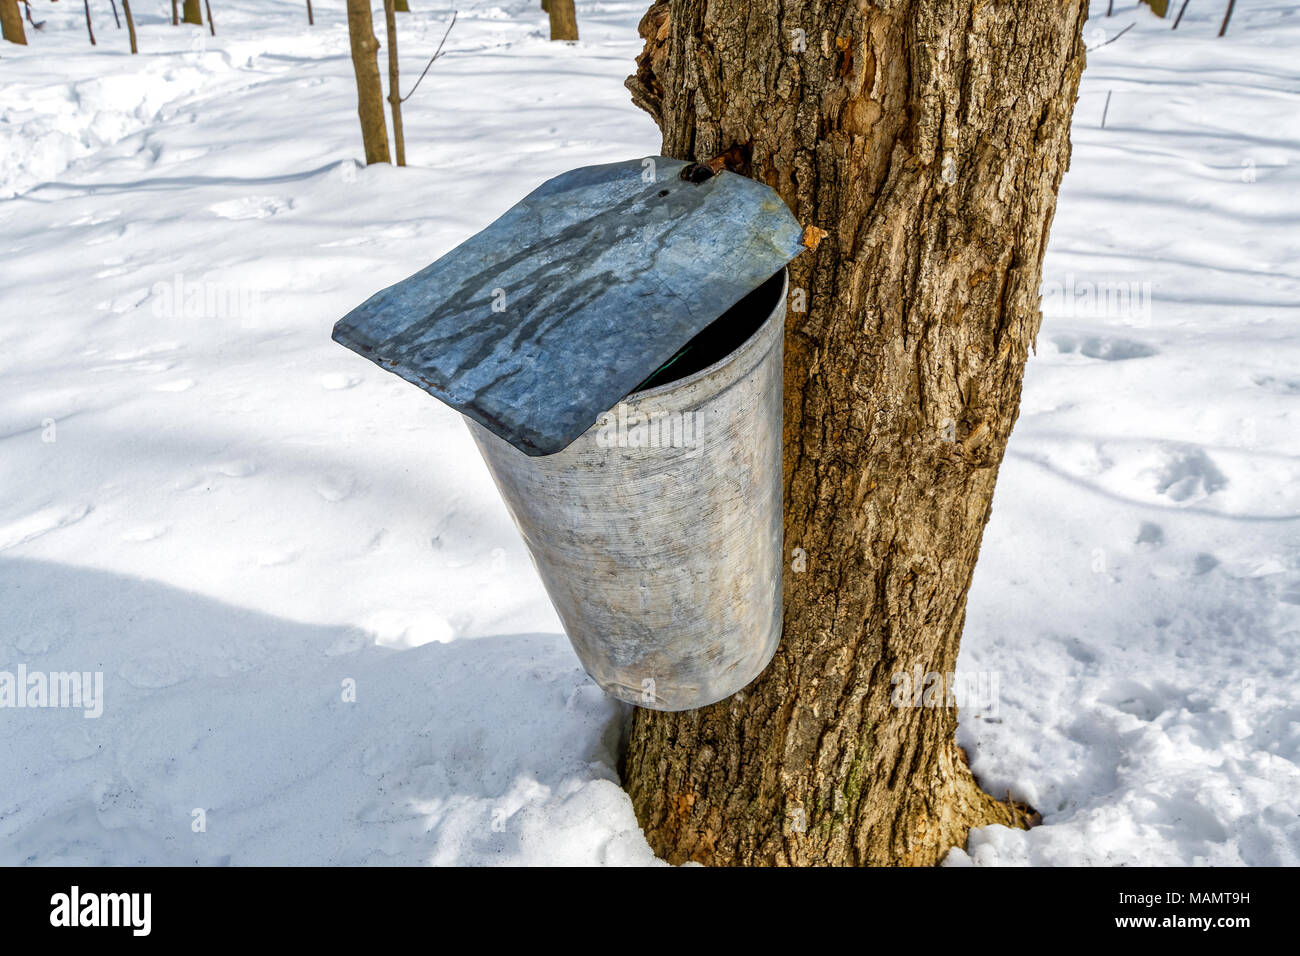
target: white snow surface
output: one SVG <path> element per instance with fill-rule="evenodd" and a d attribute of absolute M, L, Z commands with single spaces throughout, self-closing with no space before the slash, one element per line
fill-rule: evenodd
<path fill-rule="evenodd" d="M 68 708 L 0 709 L 0 863 L 314 864 L 655 863 L 614 770 L 626 708 L 606 698 L 582 672 L 469 436 L 455 412 L 329 341 L 332 322 L 368 296 L 445 253 L 547 178 L 576 166 L 657 153 L 658 133 L 621 87 L 641 46 L 634 29 L 646 2 L 579 2 L 580 44 L 550 44 L 536 0 L 464 5 L 442 57 L 404 108 L 409 167 L 363 166 L 342 5 L 316 4 L 314 28 L 297 4 L 214 2 L 218 33 L 169 23 L 169 3 L 137 3 L 140 55 L 98 4 L 91 48 L 80 7 L 40 6 L 27 48 L 0 49 L 0 289 L 0 671 L 102 671 L 103 716 Z M 963 714 L 959 735 L 985 788 L 1031 802 L 1045 822 L 1029 832 L 983 827 L 949 864 L 1300 864 L 1300 125 L 1300 8 L 1267 2 L 1238 6 L 1226 37 L 1216 38 L 1221 10 L 1193 3 L 1176 33 L 1142 6 L 1093 4 L 1089 57 L 1044 275 L 1044 321 L 973 585 L 960 670 L 997 679 L 995 707 Z M 446 0 L 415 0 L 399 25 L 405 91 L 451 18 Z"/>

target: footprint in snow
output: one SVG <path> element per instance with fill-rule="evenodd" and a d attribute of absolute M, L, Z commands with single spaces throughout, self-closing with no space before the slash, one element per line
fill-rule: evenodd
<path fill-rule="evenodd" d="M 1282 394 L 1300 395 L 1300 377 L 1282 377 L 1266 375 L 1256 375 L 1253 380 L 1257 386 Z"/>
<path fill-rule="evenodd" d="M 47 628 L 35 628 L 22 633 L 15 641 L 14 647 L 22 654 L 29 657 L 49 652 L 56 645 L 52 638 L 54 632 Z"/>
<path fill-rule="evenodd" d="M 134 658 L 118 669 L 117 674 L 133 688 L 155 690 L 173 686 L 194 676 L 197 669 L 178 657 L 167 656 L 167 650 L 160 650 L 155 657 Z"/>
<path fill-rule="evenodd" d="M 362 627 L 371 635 L 375 645 L 400 649 L 408 649 L 432 643 L 447 643 L 455 638 L 455 630 L 447 619 L 432 610 L 422 609 L 409 610 L 386 609 L 374 613 L 362 623 Z"/>
<path fill-rule="evenodd" d="M 1098 701 L 1144 721 L 1152 721 L 1170 707 L 1171 689 L 1158 683 L 1150 687 L 1133 680 L 1119 680 L 1099 696 Z"/>
<path fill-rule="evenodd" d="M 91 373 L 110 372 L 126 372 L 138 374 L 156 374 L 171 370 L 176 363 L 169 361 L 160 361 L 141 360 L 115 364 L 94 366 L 88 369 Z"/>
<path fill-rule="evenodd" d="M 342 390 L 349 389 L 360 383 L 361 379 L 359 376 L 350 375 L 342 373 L 328 373 L 321 376 L 320 381 L 322 388 L 329 390 Z"/>
<path fill-rule="evenodd" d="M 107 357 L 113 361 L 129 361 L 146 358 L 160 353 L 174 351 L 180 348 L 179 344 L 175 342 L 165 342 L 134 349 L 120 350 Z"/>
<path fill-rule="evenodd" d="M 289 564 L 297 560 L 301 555 L 302 551 L 291 549 L 280 549 L 274 548 L 262 551 L 257 555 L 256 562 L 259 567 L 276 567 Z"/>
<path fill-rule="evenodd" d="M 169 526 L 163 524 L 138 526 L 127 531 L 121 535 L 121 540 L 134 543 L 142 543 L 158 539 L 168 532 Z"/>
<path fill-rule="evenodd" d="M 209 207 L 210 211 L 222 218 L 234 220 L 264 219 L 292 209 L 293 200 L 264 196 L 251 196 L 238 199 L 225 201 L 214 204 Z"/>
<path fill-rule="evenodd" d="M 66 226 L 74 226 L 99 225 L 110 221 L 122 215 L 122 210 L 118 209 L 112 209 L 88 214 L 77 219 L 68 222 Z"/>
<path fill-rule="evenodd" d="M 1096 663 L 1097 658 L 1095 653 L 1075 636 L 1060 638 L 1067 654 L 1077 662 L 1087 665 Z"/>
<path fill-rule="evenodd" d="M 189 390 L 196 384 L 194 380 L 186 378 L 167 382 L 154 386 L 154 391 L 163 392 L 183 392 Z"/>
<path fill-rule="evenodd" d="M 351 496 L 355 487 L 355 481 L 351 476 L 341 475 L 325 476 L 316 482 L 315 489 L 321 497 L 330 502 L 339 502 Z"/>
<path fill-rule="evenodd" d="M 48 533 L 81 521 L 91 510 L 91 505 L 81 503 L 69 506 L 51 506 L 14 521 L 0 525 L 0 551 L 29 542 Z"/>
<path fill-rule="evenodd" d="M 94 273 L 94 278 L 99 279 L 110 278 L 122 275 L 132 271 L 130 267 L 123 265 L 117 265 L 115 266 L 110 266 L 98 272 Z"/>
<path fill-rule="evenodd" d="M 248 460 L 237 460 L 217 465 L 217 470 L 223 475 L 228 477 L 239 478 L 246 477 L 256 473 L 258 469 L 255 463 Z"/>
<path fill-rule="evenodd" d="M 139 289 L 114 298 L 97 303 L 96 308 L 102 311 L 110 311 L 117 315 L 125 314 L 141 305 L 149 296 L 149 291 L 145 289 Z"/>
<path fill-rule="evenodd" d="M 1190 503 L 1204 499 L 1227 486 L 1228 479 L 1204 450 L 1194 446 L 1166 446 L 1156 453 L 1156 462 L 1146 471 L 1152 480 L 1154 491 L 1177 503 Z"/>
<path fill-rule="evenodd" d="M 332 657 L 348 655 L 361 651 L 371 643 L 371 638 L 362 628 L 351 628 L 341 633 L 336 641 L 324 650 L 325 657 Z"/>
<path fill-rule="evenodd" d="M 1128 339 L 1096 336 L 1084 337 L 1068 335 L 1062 335 L 1052 338 L 1053 343 L 1062 354 L 1070 354 L 1076 352 L 1086 357 L 1104 361 L 1121 361 L 1158 355 L 1158 350 L 1144 343 Z"/>
<path fill-rule="evenodd" d="M 50 740 L 50 750 L 63 760 L 72 761 L 84 759 L 98 753 L 98 747 L 86 728 L 75 725 L 52 734 Z M 92 708 L 86 707 L 87 713 L 92 712 Z"/>
<path fill-rule="evenodd" d="M 1164 541 L 1164 531 L 1159 525 L 1149 522 L 1142 522 L 1134 543 L 1140 548 L 1153 550 L 1163 545 Z"/>
<path fill-rule="evenodd" d="M 105 230 L 101 230 L 95 235 L 85 240 L 83 245 L 92 246 L 114 241 L 123 237 L 128 229 L 125 225 L 118 225 Z"/>

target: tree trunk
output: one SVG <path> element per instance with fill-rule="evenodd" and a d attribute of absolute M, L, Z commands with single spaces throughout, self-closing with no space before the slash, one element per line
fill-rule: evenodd
<path fill-rule="evenodd" d="M 395 12 L 411 12 L 407 0 L 395 0 Z"/>
<path fill-rule="evenodd" d="M 395 17 L 395 0 L 384 0 L 388 49 L 387 53 L 389 73 L 389 100 L 393 123 L 393 135 L 397 167 L 405 166 L 404 134 L 402 125 L 396 24 Z"/>
<path fill-rule="evenodd" d="M 1229 0 L 1218 36 L 1222 38 L 1225 34 L 1235 5 L 1235 0 Z"/>
<path fill-rule="evenodd" d="M 377 60 L 378 42 L 374 34 L 369 0 L 347 0 L 347 10 L 352 59 L 358 88 L 358 107 L 367 164 L 390 161 L 386 124 L 384 114 L 382 85 Z"/>
<path fill-rule="evenodd" d="M 91 14 L 89 9 L 88 0 L 83 0 L 86 22 L 89 38 L 91 45 L 97 45 L 93 31 Z"/>
<path fill-rule="evenodd" d="M 204 0 L 204 6 L 207 17 L 211 35 L 215 36 L 215 24 L 211 13 L 210 4 L 210 0 Z"/>
<path fill-rule="evenodd" d="M 1189 0 L 1183 0 L 1183 2 L 1176 17 L 1171 29 L 1176 30 L 1180 23 L 1187 6 Z"/>
<path fill-rule="evenodd" d="M 195 24 L 202 25 L 201 4 L 201 0 L 183 0 L 182 9 L 182 19 L 184 23 Z"/>
<path fill-rule="evenodd" d="M 311 2 L 311 0 L 306 0 L 307 11 L 309 26 L 314 24 L 314 20 Z"/>
<path fill-rule="evenodd" d="M 171 0 L 172 25 L 178 25 L 178 0 Z"/>
<path fill-rule="evenodd" d="M 111 5 L 115 21 L 116 28 L 121 29 L 121 23 L 116 4 L 116 0 L 110 0 Z"/>
<path fill-rule="evenodd" d="M 138 54 L 136 31 L 130 6 L 129 0 L 122 0 L 123 4 L 123 10 L 127 23 L 131 54 Z"/>
<path fill-rule="evenodd" d="M 708 708 L 676 714 L 637 709 L 623 766 L 624 782 L 651 847 L 668 861 L 714 864 L 934 864 L 979 824 L 1024 825 L 1027 809 L 981 792 L 955 742 L 956 711 L 943 693 L 896 697 L 898 674 L 947 675 L 955 666 L 969 588 L 998 470 L 1018 408 L 1025 361 L 1038 329 L 1040 268 L 1059 183 L 1068 164 L 1070 120 L 1084 58 L 1085 0 L 1006 5 L 974 0 L 912 0 L 875 4 L 833 0 L 657 0 L 640 23 L 647 44 L 627 87 L 661 127 L 665 155 L 701 161 L 739 146 L 749 174 L 775 187 L 803 224 L 826 235 L 790 266 L 791 303 L 786 330 L 785 411 L 785 616 L 783 642 L 768 670 L 741 693 Z"/>
<path fill-rule="evenodd" d="M 0 32 L 4 40 L 18 44 L 26 45 L 25 30 L 22 18 L 22 14 L 18 6 L 18 0 L 0 0 Z"/>
<path fill-rule="evenodd" d="M 575 41 L 579 40 L 574 0 L 549 0 L 549 4 L 546 8 L 549 14 L 550 30 L 550 40 L 555 41 Z"/>

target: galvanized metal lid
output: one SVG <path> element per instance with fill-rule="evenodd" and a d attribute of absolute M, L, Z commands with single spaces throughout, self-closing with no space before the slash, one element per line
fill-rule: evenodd
<path fill-rule="evenodd" d="M 725 170 L 699 183 L 682 178 L 683 161 L 654 157 L 572 170 L 544 183 L 489 226 L 414 275 L 374 295 L 335 324 L 333 339 L 419 386 L 531 456 L 561 451 L 696 335 L 802 251 L 800 226 L 776 193 L 764 184 Z"/>

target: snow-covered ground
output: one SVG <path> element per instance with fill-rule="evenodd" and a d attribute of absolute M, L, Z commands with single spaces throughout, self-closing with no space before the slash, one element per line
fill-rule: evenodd
<path fill-rule="evenodd" d="M 582 674 L 470 439 L 454 412 L 329 341 L 331 323 L 370 294 L 438 257 L 548 177 L 575 166 L 657 152 L 658 133 L 620 86 L 640 45 L 634 29 L 646 0 L 578 3 L 581 44 L 549 44 L 536 0 L 465 4 L 440 61 L 404 108 L 409 168 L 363 167 L 343 11 L 317 3 L 313 28 L 297 4 L 214 3 L 218 33 L 170 25 L 164 0 L 140 0 L 138 57 L 103 5 L 90 48 L 79 8 L 41 5 L 28 48 L 0 48 L 0 288 L 0 671 L 103 671 L 103 716 L 90 720 L 74 709 L 0 709 L 0 863 L 653 863 L 613 767 L 624 712 Z M 1030 833 L 986 827 L 949 863 L 1300 863 L 1300 62 L 1300 10 L 1282 2 L 1239 5 L 1225 39 L 1215 38 L 1221 10 L 1193 3 L 1178 30 L 1124 1 L 1109 20 L 1099 2 L 1085 31 L 1093 50 L 1075 116 L 1073 167 L 1063 187 L 1044 278 L 1046 316 L 975 579 L 961 668 L 998 677 L 998 714 L 964 715 L 961 737 L 986 788 L 1030 801 L 1045 817 Z M 407 89 L 451 17 L 447 0 L 414 0 L 399 27 Z"/>

